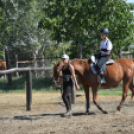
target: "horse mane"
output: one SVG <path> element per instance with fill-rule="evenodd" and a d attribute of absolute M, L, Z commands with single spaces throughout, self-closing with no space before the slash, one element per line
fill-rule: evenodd
<path fill-rule="evenodd" d="M 70 60 L 71 65 L 72 64 L 76 63 L 77 64 L 84 64 L 82 63 L 90 64 L 91 62 L 91 60 L 89 59 L 78 59 L 77 58 Z"/>

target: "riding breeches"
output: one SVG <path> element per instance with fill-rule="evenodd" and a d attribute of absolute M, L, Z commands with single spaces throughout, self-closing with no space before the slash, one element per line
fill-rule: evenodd
<path fill-rule="evenodd" d="M 107 62 L 110 57 L 110 55 L 109 55 L 98 57 L 97 53 L 95 56 L 95 58 L 98 58 L 99 59 L 96 65 L 97 70 L 100 71 L 102 69 L 102 65 Z"/>

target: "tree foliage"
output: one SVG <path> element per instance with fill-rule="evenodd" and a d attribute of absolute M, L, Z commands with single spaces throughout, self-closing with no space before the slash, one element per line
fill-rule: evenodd
<path fill-rule="evenodd" d="M 127 50 L 127 48 L 134 40 L 133 36 L 134 19 L 133 13 L 131 12 L 134 8 L 133 4 L 129 4 L 124 0 L 90 0 L 74 0 L 72 1 L 68 0 L 64 1 L 54 0 L 47 0 L 44 7 L 43 12 L 45 15 L 40 22 L 39 26 L 49 30 L 51 31 L 51 35 L 52 39 L 57 41 L 58 42 L 68 41 L 72 41 L 72 44 L 70 49 L 68 50 L 72 52 L 72 57 L 76 57 L 76 50 L 77 52 L 76 45 L 80 42 L 83 46 L 83 51 L 84 57 L 87 57 L 94 52 L 99 49 L 99 45 L 101 40 L 100 36 L 100 32 L 99 32 L 101 28 L 106 27 L 110 30 L 109 38 L 110 38 L 114 46 L 114 51 L 119 49 L 120 48 L 123 50 Z"/>
<path fill-rule="evenodd" d="M 31 0 L 14 0 L 4 1 L 4 0 L 0 2 L 2 3 L 1 10 L 1 15 L 2 13 L 4 17 L 2 21 L 1 22 L 1 32 L 0 41 L 2 45 L 2 47 L 8 46 L 10 53 L 11 58 L 14 58 L 14 55 L 17 54 L 19 55 L 19 58 L 32 57 L 33 57 L 33 53 L 34 54 L 38 55 L 44 53 L 44 48 L 48 41 L 48 32 L 40 28 L 39 30 L 38 25 L 39 20 L 42 18 L 41 9 L 42 11 L 44 1 L 41 1 L 39 4 L 38 1 Z"/>

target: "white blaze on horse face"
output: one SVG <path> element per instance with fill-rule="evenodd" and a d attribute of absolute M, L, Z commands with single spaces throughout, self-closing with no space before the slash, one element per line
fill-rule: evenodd
<path fill-rule="evenodd" d="M 95 57 L 94 56 L 90 56 L 92 57 L 90 58 L 93 63 L 95 63 Z"/>

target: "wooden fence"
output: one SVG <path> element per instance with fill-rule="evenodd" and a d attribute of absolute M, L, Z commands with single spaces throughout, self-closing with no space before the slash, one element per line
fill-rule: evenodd
<path fill-rule="evenodd" d="M 35 71 L 48 70 L 52 70 L 52 67 L 47 67 L 43 68 L 15 68 L 4 71 L 0 71 L 0 74 L 11 74 L 15 72 L 25 72 L 26 74 L 26 110 L 31 110 L 32 104 L 32 78 L 31 71 Z"/>
<path fill-rule="evenodd" d="M 18 68 L 19 68 L 19 64 L 34 64 L 32 65 L 36 68 L 40 63 L 40 67 L 44 68 L 46 66 L 44 65 L 49 65 L 45 63 L 47 62 L 45 61 L 48 60 L 52 61 L 53 59 L 57 59 L 56 60 L 62 57 L 56 57 L 58 56 L 54 57 L 48 57 L 40 58 L 42 57 L 36 58 L 32 58 L 22 59 L 18 59 L 18 55 L 15 55 L 15 60 L 11 59 L 12 62 L 15 62 L 15 67 Z M 45 72 L 43 71 L 41 71 L 41 75 L 45 75 Z M 19 75 L 17 71 L 16 73 L 16 77 L 19 77 Z M 37 76 L 37 71 L 34 71 L 35 76 Z M 50 64 L 51 63 L 53 62 L 48 63 Z"/>
<path fill-rule="evenodd" d="M 57 59 L 56 60 L 62 57 L 55 56 L 57 57 L 51 57 L 53 56 L 47 57 L 40 57 L 22 59 L 18 59 L 18 55 L 15 55 L 15 59 L 10 59 L 10 56 L 8 51 L 8 47 L 5 47 L 5 57 L 7 69 L 11 69 L 11 63 L 15 63 L 15 68 L 19 68 L 19 64 L 27 64 L 25 63 L 29 64 L 27 63 L 31 64 L 29 63 L 33 64 L 33 67 L 36 68 L 38 67 L 38 64 L 40 64 L 40 67 L 44 68 L 46 65 L 49 66 L 48 64 L 45 64 L 45 60 L 48 60 L 48 58 L 51 62 L 53 59 Z M 11 84 L 12 82 L 12 74 L 7 74 L 8 78 L 8 83 Z M 41 76 L 42 74 L 44 77 L 45 73 L 43 69 L 41 72 Z M 16 77 L 19 77 L 19 74 L 17 70 L 16 73 Z M 37 76 L 37 71 L 34 71 L 35 76 Z M 51 77 L 50 72 L 48 72 L 48 73 Z M 38 59 L 38 63 L 37 61 Z"/>
<path fill-rule="evenodd" d="M 31 110 L 32 106 L 32 78 L 31 71 L 39 71 L 43 70 L 47 71 L 52 70 L 53 67 L 47 67 L 43 68 L 15 68 L 8 70 L 4 71 L 0 71 L 0 73 L 1 75 L 6 74 L 10 74 L 16 72 L 25 72 L 26 74 L 26 110 Z M 76 92 L 75 88 L 75 84 L 73 80 L 73 89 L 71 91 L 71 103 L 74 104 L 75 102 L 76 94 L 75 90 Z"/>
<path fill-rule="evenodd" d="M 129 51 L 123 51 L 120 49 L 117 51 L 113 53 L 120 55 L 119 56 L 119 58 L 123 58 L 124 55 L 126 58 L 132 58 L 132 56 L 133 52 Z"/>

